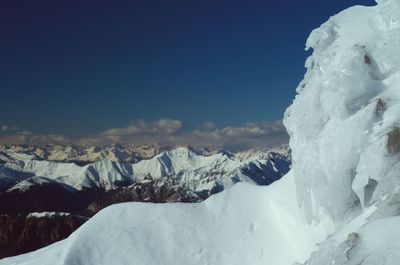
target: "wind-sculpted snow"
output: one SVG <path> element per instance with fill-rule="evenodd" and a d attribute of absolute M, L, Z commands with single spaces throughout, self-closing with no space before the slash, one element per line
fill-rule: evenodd
<path fill-rule="evenodd" d="M 268 187 L 238 185 L 197 205 L 184 205 L 122 204 L 105 209 L 64 241 L 30 254 L 3 260 L 0 264 L 216 264 L 253 264 L 289 265 L 296 261 L 309 265 L 399 265 L 400 251 L 400 42 L 400 0 L 380 0 L 375 7 L 355 6 L 331 18 L 319 28 L 312 32 L 307 42 L 307 48 L 313 48 L 313 53 L 306 62 L 307 73 L 297 89 L 298 95 L 285 114 L 284 123 L 289 132 L 293 163 L 291 172 Z M 220 175 L 235 170 L 228 155 L 215 160 L 180 159 L 186 165 L 202 165 L 192 171 L 195 180 L 203 181 L 202 168 Z M 151 174 L 166 176 L 173 173 L 183 181 L 187 175 L 177 173 L 182 166 L 173 162 L 166 153 L 151 161 L 147 161 L 131 172 L 150 172 L 145 168 L 152 168 Z M 237 175 L 227 174 L 229 180 L 235 182 Z M 256 164 L 241 169 L 242 173 Z M 212 179 L 213 173 L 205 178 Z"/>
<path fill-rule="evenodd" d="M 319 28 L 313 31 L 306 45 L 314 49 L 314 53 L 307 61 L 307 74 L 297 90 L 299 94 L 285 116 L 285 124 L 289 131 L 295 170 L 296 180 L 299 186 L 299 197 L 309 216 L 318 218 L 318 206 L 322 207 L 331 214 L 332 218 L 339 224 L 347 218 L 346 213 L 360 206 L 366 206 L 375 201 L 394 184 L 395 179 L 390 172 L 398 161 L 397 151 L 390 154 L 387 148 L 390 132 L 395 130 L 399 121 L 400 95 L 397 85 L 399 78 L 397 69 L 400 64 L 398 43 L 390 37 L 389 27 L 398 26 L 385 23 L 385 17 L 380 13 L 382 7 L 365 7 L 358 6 L 349 9 L 333 17 Z M 377 184 L 373 197 L 367 200 L 365 194 L 369 181 Z"/>
<path fill-rule="evenodd" d="M 245 181 L 261 185 L 268 185 L 277 180 L 289 170 L 290 162 L 284 157 L 276 153 L 259 153 L 248 158 L 238 157 L 225 152 L 207 156 L 198 154 L 187 148 L 180 148 L 164 152 L 148 160 L 143 160 L 134 164 L 105 160 L 81 166 L 70 162 L 58 162 L 42 160 L 34 154 L 19 153 L 9 149 L 1 153 L 3 162 L 0 166 L 0 209 L 3 227 L 0 224 L 0 257 L 6 257 L 36 250 L 50 243 L 63 239 L 78 227 L 67 224 L 68 230 L 56 225 L 52 234 L 58 226 L 62 230 L 61 236 L 54 237 L 48 234 L 48 230 L 38 230 L 33 237 L 25 233 L 25 226 L 20 225 L 26 221 L 20 216 L 37 216 L 28 213 L 37 212 L 63 212 L 90 217 L 102 209 L 112 204 L 131 201 L 136 201 L 160 203 L 171 202 L 198 202 L 241 181 Z M 69 218 L 49 219 L 47 224 L 37 220 L 45 228 L 55 222 L 61 224 L 64 219 L 67 223 Z M 28 151 L 25 147 L 19 151 Z M 47 240 L 37 240 L 42 237 Z"/>
<path fill-rule="evenodd" d="M 284 123 L 289 131 L 293 162 L 293 171 L 296 180 L 299 203 L 307 214 L 309 222 L 321 220 L 321 213 L 329 215 L 336 227 L 336 232 L 320 245 L 320 250 L 313 255 L 307 264 L 383 264 L 387 265 L 398 264 L 400 232 L 397 222 L 400 209 L 400 63 L 400 0 L 383 0 L 373 7 L 352 7 L 331 18 L 319 28 L 312 32 L 307 42 L 307 47 L 315 50 L 305 63 L 308 70 L 297 90 L 298 94 L 292 106 L 286 111 Z M 361 220 L 359 217 L 367 213 L 369 217 Z"/>
<path fill-rule="evenodd" d="M 65 240 L 35 252 L 11 258 L 3 259 L 0 264 L 78 265 L 143 264 L 150 265 L 155 264 L 172 265 L 181 264 L 202 265 L 207 264 L 224 265 L 241 265 L 245 264 L 258 265 L 269 264 L 273 265 L 292 264 L 295 260 L 304 261 L 315 247 L 314 243 L 322 240 L 331 227 L 326 224 L 315 226 L 308 226 L 303 212 L 297 207 L 295 186 L 293 177 L 289 175 L 280 181 L 266 187 L 262 187 L 243 183 L 214 196 L 199 204 L 161 204 L 127 203 L 111 206 L 100 212 Z"/>

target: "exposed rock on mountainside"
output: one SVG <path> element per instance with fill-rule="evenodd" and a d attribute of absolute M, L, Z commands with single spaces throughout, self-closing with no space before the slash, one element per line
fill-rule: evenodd
<path fill-rule="evenodd" d="M 65 240 L 34 252 L 0 261 L 0 264 L 11 264 L 26 265 L 30 264 L 51 265 L 61 264 L 66 265 L 83 264 L 87 265 L 116 264 L 191 264 L 195 265 L 216 264 L 242 265 L 247 264 L 258 265 L 271 264 L 278 265 L 289 264 L 298 258 L 304 260 L 313 248 L 313 243 L 324 239 L 323 227 L 319 226 L 309 227 L 306 223 L 302 211 L 297 207 L 295 185 L 292 176 L 285 176 L 283 179 L 265 187 L 241 183 L 200 203 L 190 204 L 176 204 L 126 203 L 111 206 L 101 211 Z"/>
<path fill-rule="evenodd" d="M 56 264 L 71 265 L 83 263 L 88 264 L 190 264 L 194 265 L 211 264 L 221 265 L 250 264 L 254 265 L 269 264 L 274 265 L 291 264 L 296 261 L 309 265 L 398 265 L 400 258 L 400 156 L 399 152 L 400 96 L 400 0 L 377 0 L 378 5 L 373 7 L 354 6 L 332 17 L 319 28 L 313 31 L 307 42 L 307 46 L 315 51 L 306 61 L 307 73 L 297 89 L 298 95 L 285 114 L 284 123 L 289 132 L 293 161 L 293 170 L 280 180 L 267 187 L 259 187 L 240 184 L 201 203 L 193 205 L 173 204 L 158 205 L 133 203 L 116 205 L 104 209 L 65 241 L 33 253 L 4 260 L 1 264 Z M 113 223 L 112 230 L 105 234 L 96 232 L 108 228 L 109 221 Z M 143 243 L 133 244 L 132 238 Z"/>
<path fill-rule="evenodd" d="M 87 219 L 83 217 L 70 214 L 60 215 L 50 213 L 46 215 L 34 214 L 16 214 L 0 215 L 0 258 L 12 256 L 32 251 L 68 237 L 71 233 L 81 226 Z"/>
<path fill-rule="evenodd" d="M 240 181 L 269 184 L 278 179 L 289 170 L 290 162 L 286 157 L 274 152 L 260 153 L 250 157 L 242 158 L 226 152 L 207 156 L 200 155 L 188 148 L 181 147 L 170 151 L 163 152 L 150 159 L 140 161 L 132 164 L 103 160 L 82 166 L 71 163 L 65 163 L 50 161 L 38 160 L 36 156 L 24 153 L 7 152 L 3 155 L 8 160 L 0 166 L 0 183 L 4 183 L 1 191 L 17 189 L 27 189 L 32 186 L 33 176 L 42 181 L 59 183 L 72 190 L 79 190 L 87 188 L 102 188 L 109 190 L 149 180 L 166 179 L 173 180 L 176 184 L 197 192 L 213 189 L 217 187 L 230 187 Z M 256 174 L 252 175 L 252 169 Z"/>
<path fill-rule="evenodd" d="M 26 189 L 19 189 L 18 186 L 11 189 L 6 192 L 0 192 L 0 214 L 12 214 L 36 212 L 57 211 L 77 213 L 84 210 L 90 203 L 98 198 L 104 193 L 103 189 L 94 188 L 75 191 L 65 187 L 61 184 L 47 179 L 45 182 L 36 183 Z M 33 183 L 32 179 L 30 179 L 30 183 Z"/>
<path fill-rule="evenodd" d="M 106 159 L 107 160 L 117 162 L 133 163 L 145 159 L 149 159 L 162 152 L 171 149 L 171 147 L 163 145 L 146 145 L 140 146 L 125 144 L 126 145 L 117 144 L 102 146 L 92 146 L 66 145 L 53 144 L 51 145 L 40 146 L 30 145 L 13 145 L 5 146 L 7 145 L 0 146 L 0 162 L 2 159 L 1 151 L 3 154 L 12 153 L 22 153 L 34 156 L 36 159 L 61 162 L 72 162 L 79 165 L 83 165 Z"/>
<path fill-rule="evenodd" d="M 144 159 L 149 159 L 163 152 L 170 151 L 179 148 L 166 145 L 160 145 L 156 144 L 150 145 L 142 145 L 120 144 L 116 144 L 103 146 L 94 146 L 64 145 L 54 144 L 42 146 L 30 145 L 0 145 L 0 162 L 9 162 L 9 156 L 12 154 L 23 154 L 33 156 L 35 159 L 59 162 L 71 162 L 82 166 L 102 160 L 107 160 L 115 162 L 134 163 Z M 250 149 L 239 153 L 255 154 L 253 153 L 265 154 L 271 151 L 284 155 L 289 158 L 290 150 L 288 144 L 272 148 L 264 148 L 257 150 Z M 227 152 L 219 147 L 214 147 L 209 147 L 196 148 L 192 147 L 185 147 L 199 155 L 208 156 Z"/>
<path fill-rule="evenodd" d="M 140 202 L 165 203 L 168 202 L 183 202 L 192 203 L 201 201 L 212 195 L 213 191 L 194 192 L 192 191 L 176 185 L 169 181 L 162 181 L 158 180 L 156 181 L 149 181 L 140 183 L 136 183 L 131 186 L 105 192 L 95 200 L 88 205 L 83 213 L 85 216 L 91 216 L 107 206 L 118 203 L 135 201 Z"/>
<path fill-rule="evenodd" d="M 218 153 L 207 156 L 200 155 L 188 148 L 179 148 L 174 150 L 163 152 L 151 159 L 141 161 L 133 164 L 104 160 L 83 165 L 42 160 L 24 148 L 20 150 L 8 149 L 0 154 L 4 160 L 0 167 L 0 211 L 3 228 L 0 232 L 0 239 L 3 238 L 2 257 L 19 254 L 34 250 L 64 238 L 77 229 L 84 219 L 74 220 L 73 216 L 84 216 L 88 219 L 105 207 L 116 203 L 137 201 L 157 203 L 176 202 L 199 202 L 220 191 L 242 181 L 246 181 L 261 185 L 267 185 L 277 180 L 289 170 L 290 161 L 280 154 L 268 152 L 264 153 L 259 152 L 250 157 L 238 158 L 227 152 Z M 39 212 L 34 219 L 25 220 L 25 216 L 31 216 L 30 212 Z M 27 231 L 33 230 L 37 231 L 31 236 L 27 236 Z M 44 212 L 56 212 L 52 215 L 40 213 Z M 56 214 L 64 211 L 69 214 Z"/>
<path fill-rule="evenodd" d="M 0 193 L 0 258 L 25 253 L 45 246 L 63 239 L 67 237 L 89 218 L 102 209 L 113 204 L 132 201 L 160 203 L 171 202 L 199 202 L 210 196 L 210 192 L 197 193 L 187 190 L 168 182 L 154 181 L 150 181 L 142 183 L 137 183 L 131 186 L 108 191 L 96 188 L 73 192 L 66 190 L 58 184 L 52 183 L 44 183 L 23 191 L 16 189 L 10 192 Z"/>

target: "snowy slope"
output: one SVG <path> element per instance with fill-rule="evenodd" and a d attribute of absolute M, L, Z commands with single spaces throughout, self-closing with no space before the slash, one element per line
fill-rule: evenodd
<path fill-rule="evenodd" d="M 290 174 L 283 179 L 267 187 L 262 187 L 245 184 L 239 184 L 229 190 L 214 196 L 199 204 L 157 204 L 127 203 L 111 206 L 102 211 L 65 240 L 35 252 L 1 260 L 0 264 L 31 264 L 52 265 L 63 264 L 68 265 L 83 264 L 90 265 L 127 264 L 166 265 L 187 264 L 196 265 L 213 264 L 217 265 L 226 264 L 279 265 L 292 263 L 297 260 L 304 261 L 315 247 L 314 243 L 322 240 L 333 227 L 328 224 L 308 226 L 304 214 L 297 206 L 294 178 Z"/>
<path fill-rule="evenodd" d="M 170 151 L 163 152 L 150 159 L 131 164 L 107 160 L 103 160 L 83 166 L 79 166 L 74 163 L 68 163 L 40 160 L 35 159 L 36 156 L 22 155 L 11 152 L 9 156 L 10 161 L 0 166 L 0 179 L 4 180 L 4 187 L 10 187 L 9 180 L 16 176 L 20 177 L 25 174 L 27 178 L 34 176 L 47 178 L 70 186 L 78 190 L 83 188 L 100 187 L 111 189 L 150 179 L 159 179 L 166 178 L 174 180 L 178 185 L 182 185 L 194 191 L 210 190 L 214 187 L 230 187 L 240 181 L 244 181 L 266 185 L 278 179 L 289 170 L 290 162 L 284 157 L 276 153 L 270 153 L 261 159 L 254 157 L 250 159 L 242 159 L 226 153 L 219 153 L 208 156 L 199 155 L 184 146 Z M 23 188 L 21 183 L 19 187 Z"/>
<path fill-rule="evenodd" d="M 289 131 L 293 162 L 292 172 L 268 187 L 260 187 L 240 184 L 197 205 L 160 205 L 131 203 L 112 206 L 99 213 L 66 240 L 33 253 L 0 261 L 0 264 L 169 264 L 253 264 L 289 265 L 296 261 L 311 265 L 394 265 L 399 264 L 400 252 L 400 177 L 400 0 L 379 0 L 377 6 L 371 7 L 355 6 L 332 17 L 319 28 L 313 31 L 306 44 L 315 51 L 306 63 L 307 73 L 297 90 L 298 95 L 286 112 L 284 123 Z M 173 163 L 167 158 L 159 157 L 160 164 L 156 171 L 168 173 L 163 166 Z M 230 161 L 222 161 L 223 168 L 230 169 Z"/>

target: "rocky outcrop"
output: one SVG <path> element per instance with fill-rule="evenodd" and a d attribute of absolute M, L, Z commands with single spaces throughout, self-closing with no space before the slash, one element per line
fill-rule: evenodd
<path fill-rule="evenodd" d="M 281 178 L 290 169 L 290 161 L 285 157 L 277 153 L 260 151 L 255 153 L 244 153 L 237 156 L 226 152 L 220 152 L 208 156 L 200 155 L 191 148 L 180 148 L 162 153 L 151 159 L 141 161 L 133 164 L 117 162 L 105 159 L 83 166 L 85 160 L 68 160 L 75 163 L 62 163 L 41 159 L 49 157 L 60 159 L 64 157 L 71 159 L 84 152 L 75 148 L 54 146 L 42 149 L 16 146 L 3 152 L 0 146 L 0 157 L 4 162 L 0 167 L 0 213 L 2 217 L 0 224 L 0 250 L 3 257 L 19 254 L 37 249 L 66 237 L 83 223 L 82 218 L 77 221 L 73 218 L 79 215 L 89 219 L 102 209 L 113 204 L 128 202 L 170 203 L 175 202 L 190 203 L 202 201 L 210 196 L 242 181 L 262 185 L 267 185 Z M 39 214 L 32 218 L 25 219 L 33 212 L 65 212 L 69 215 L 47 215 Z M 113 154 L 117 154 L 121 146 L 112 146 Z M 95 153 L 100 153 L 100 149 L 89 149 Z"/>
<path fill-rule="evenodd" d="M 397 153 L 400 152 L 400 128 L 396 127 L 389 132 L 388 137 L 387 147 L 390 154 L 392 155 Z"/>
<path fill-rule="evenodd" d="M 64 239 L 83 224 L 87 219 L 80 216 L 73 215 L 40 217 L 29 216 L 25 214 L 4 214 L 0 216 L 0 258 L 26 253 L 48 245 L 60 240 Z"/>
<path fill-rule="evenodd" d="M 0 194 L 0 214 L 24 214 L 32 212 L 57 211 L 77 213 L 83 210 L 94 200 L 103 194 L 104 190 L 95 188 L 78 191 L 74 191 L 64 188 L 61 184 L 54 182 L 50 182 L 48 183 L 44 183 L 40 185 L 35 185 L 25 190 L 16 189 L 1 193 Z"/>
<path fill-rule="evenodd" d="M 90 203 L 83 213 L 86 216 L 91 216 L 107 206 L 118 203 L 127 202 L 150 202 L 154 203 L 179 202 L 188 203 L 199 202 L 205 199 L 211 195 L 211 191 L 194 192 L 181 186 L 174 185 L 172 182 L 158 181 L 149 181 L 142 183 L 136 183 L 128 187 L 105 192 L 97 199 Z"/>
<path fill-rule="evenodd" d="M 171 202 L 200 202 L 211 195 L 211 191 L 195 192 L 167 181 L 150 181 L 142 183 L 136 183 L 130 186 L 109 191 L 102 189 L 95 188 L 76 191 L 70 191 L 56 183 L 45 183 L 41 185 L 36 185 L 25 190 L 16 189 L 12 191 L 0 193 L 0 258 L 21 254 L 35 250 L 63 239 L 67 237 L 88 219 L 102 209 L 113 204 L 131 201 L 160 203 Z M 59 212 L 68 212 L 68 214 L 43 213 L 52 211 Z M 29 214 L 32 212 L 42 212 L 37 214 Z"/>

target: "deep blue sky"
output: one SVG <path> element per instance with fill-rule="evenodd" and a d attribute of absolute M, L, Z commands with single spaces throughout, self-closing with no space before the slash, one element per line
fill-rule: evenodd
<path fill-rule="evenodd" d="M 307 55 L 303 47 L 310 30 L 317 27 L 331 15 L 355 4 L 374 5 L 374 0 L 247 1 L 189 0 L 180 1 L 172 0 L 115 1 L 1 0 L 0 5 L 0 89 L 1 93 L 0 124 L 14 125 L 39 133 L 55 133 L 73 135 L 94 133 L 113 127 L 123 127 L 132 120 L 143 118 L 148 121 L 166 118 L 180 119 L 192 127 L 208 120 L 222 126 L 239 124 L 252 121 L 279 120 L 294 96 L 295 88 L 304 75 L 304 61 Z"/>

